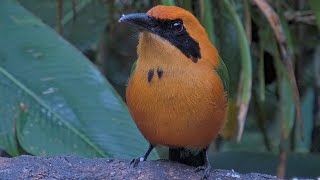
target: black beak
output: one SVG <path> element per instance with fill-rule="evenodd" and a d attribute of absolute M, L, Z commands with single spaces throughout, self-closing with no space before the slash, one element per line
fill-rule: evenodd
<path fill-rule="evenodd" d="M 136 26 L 145 30 L 147 30 L 151 31 L 151 29 L 154 24 L 153 18 L 144 13 L 131 13 L 133 14 L 122 15 L 122 17 L 117 21 L 120 23 L 124 22 L 130 25 Z"/>

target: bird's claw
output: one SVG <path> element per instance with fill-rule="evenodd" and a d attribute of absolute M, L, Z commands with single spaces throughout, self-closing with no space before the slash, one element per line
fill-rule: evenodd
<path fill-rule="evenodd" d="M 132 164 L 132 167 L 136 167 L 137 165 L 140 161 L 144 161 L 144 158 L 143 157 L 139 157 L 139 158 L 132 159 L 131 163 L 130 161 L 130 167 Z"/>
<path fill-rule="evenodd" d="M 204 179 L 208 179 L 208 178 L 210 174 L 211 166 L 209 165 L 203 165 L 205 166 L 200 166 L 196 168 L 195 172 L 204 171 L 204 172 L 201 179 L 204 180 Z"/>

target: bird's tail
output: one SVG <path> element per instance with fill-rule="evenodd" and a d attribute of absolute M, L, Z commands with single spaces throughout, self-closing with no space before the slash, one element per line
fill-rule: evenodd
<path fill-rule="evenodd" d="M 196 150 L 192 150 L 184 148 L 169 148 L 169 158 L 172 162 L 173 161 L 185 164 L 189 166 L 193 166 L 196 167 L 205 165 L 206 159 L 206 149 Z"/>

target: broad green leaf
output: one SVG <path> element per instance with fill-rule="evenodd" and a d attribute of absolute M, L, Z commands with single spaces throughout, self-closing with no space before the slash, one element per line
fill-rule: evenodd
<path fill-rule="evenodd" d="M 282 140 L 288 141 L 289 135 L 293 127 L 295 118 L 294 103 L 293 91 L 290 85 L 288 74 L 284 66 L 281 62 L 280 59 L 280 55 L 277 48 L 276 41 L 274 37 L 273 38 L 272 36 L 271 41 L 273 43 L 274 51 L 274 63 L 276 71 L 277 77 L 277 81 L 279 98 L 280 98 L 278 106 L 279 106 L 279 110 L 277 112 L 277 116 L 279 124 L 280 132 L 281 132 L 280 136 L 284 136 Z M 280 145 L 285 142 L 280 142 L 281 143 Z"/>
<path fill-rule="evenodd" d="M 65 38 L 75 46 L 82 51 L 97 47 L 97 43 L 102 34 L 108 20 L 106 10 L 105 3 L 101 1 L 89 0 L 74 1 L 74 7 L 76 14 L 74 13 L 72 5 L 72 1 L 62 1 L 63 4 L 62 9 L 62 19 L 63 37 Z M 22 5 L 44 21 L 47 24 L 56 29 L 57 25 L 57 1 L 47 0 L 27 0 L 29 1 L 22 0 L 18 0 Z"/>
<path fill-rule="evenodd" d="M 11 82 L 4 78 L 1 67 L 0 68 L 0 102 L 3 102 L 0 106 L 0 145 L 6 152 L 12 156 L 14 156 L 18 155 L 18 149 L 16 139 L 15 127 L 15 123 L 17 119 L 20 112 L 19 103 L 19 99 L 15 96 L 9 96 L 10 93 L 11 95 L 13 90 L 10 85 Z M 4 97 L 7 97 L 7 102 L 3 101 Z M 9 102 L 16 102 L 14 103 L 7 103 Z M 2 60 L 0 58 L 0 64 Z M 19 94 L 18 90 L 16 93 Z"/>
<path fill-rule="evenodd" d="M 228 13 L 231 17 L 233 22 L 235 25 L 237 32 L 238 44 L 240 51 L 241 65 L 240 82 L 239 87 L 240 85 L 238 97 L 239 95 L 239 110 L 238 121 L 239 127 L 237 140 L 240 141 L 241 137 L 243 131 L 247 113 L 248 108 L 251 97 L 252 75 L 252 65 L 251 58 L 250 49 L 246 34 L 244 30 L 244 28 L 239 17 L 236 12 L 235 9 L 228 0 L 223 0 L 222 2 Z"/>
<path fill-rule="evenodd" d="M 241 96 L 241 101 L 248 103 L 250 101 L 252 74 L 252 65 L 251 60 L 250 49 L 246 35 L 240 19 L 236 12 L 234 8 L 229 1 L 230 0 L 223 0 L 224 5 L 231 17 L 236 27 L 237 31 L 238 40 L 241 58 L 241 63 L 243 83 L 243 88 Z"/>
<path fill-rule="evenodd" d="M 230 15 L 226 13 L 226 8 L 222 2 L 223 1 L 212 1 L 212 6 L 214 14 L 214 24 L 218 24 L 215 27 L 215 31 L 216 41 L 215 45 L 219 52 L 220 57 L 222 58 L 228 69 L 230 77 L 230 98 L 236 98 L 236 93 L 238 89 L 239 75 L 241 68 L 240 54 L 239 50 L 237 32 L 234 22 Z"/>
<path fill-rule="evenodd" d="M 261 47 L 261 52 L 267 52 L 273 55 L 273 60 L 276 71 L 277 79 L 277 89 L 279 97 L 279 101 L 271 105 L 279 108 L 277 112 L 269 115 L 270 120 L 274 118 L 278 120 L 269 127 L 269 133 L 271 144 L 275 147 L 282 146 L 287 148 L 288 138 L 292 130 L 295 121 L 294 106 L 293 91 L 290 85 L 288 74 L 283 64 L 280 60 L 280 56 L 279 51 L 277 47 L 276 41 L 271 29 L 268 25 L 259 30 L 259 35 Z M 293 48 L 289 29 L 285 23 L 284 25 L 285 34 L 288 39 L 288 44 L 289 50 L 292 50 Z M 256 22 L 261 23 L 258 25 L 263 26 L 263 23 L 268 23 L 263 19 L 259 21 L 257 17 Z M 264 102 L 270 101 L 270 97 Z M 279 140 L 282 135 L 284 139 Z M 269 74 L 265 74 L 266 77 Z"/>
<path fill-rule="evenodd" d="M 295 142 L 296 140 L 295 146 L 295 150 L 298 152 L 302 152 L 306 153 L 310 151 L 311 145 L 312 135 L 314 115 L 313 113 L 314 109 L 314 100 L 315 96 L 314 92 L 311 88 L 307 90 L 302 98 L 301 108 L 302 118 L 304 119 L 303 123 L 304 131 L 304 140 L 301 140 L 301 136 L 300 133 L 301 133 L 298 127 L 295 127 Z"/>
<path fill-rule="evenodd" d="M 133 122 L 124 103 L 112 87 L 89 61 L 78 51 L 51 29 L 13 0 L 1 0 L 0 5 L 0 32 L 1 36 L 0 47 L 0 107 L 9 107 L 0 109 L 0 134 L 6 133 L 10 130 L 14 129 L 18 141 L 23 149 L 32 154 L 39 155 L 72 154 L 91 157 L 96 156 L 110 156 L 126 158 L 133 157 L 143 154 L 148 145 L 139 132 Z M 10 133 L 5 138 L 10 137 L 10 143 L 1 143 L 6 140 L 1 136 L 0 144 L 16 155 L 16 147 L 7 145 L 13 143 L 14 133 Z"/>

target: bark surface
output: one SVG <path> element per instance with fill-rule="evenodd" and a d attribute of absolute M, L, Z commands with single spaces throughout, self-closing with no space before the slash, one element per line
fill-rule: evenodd
<path fill-rule="evenodd" d="M 111 159 L 103 158 L 83 158 L 71 156 L 40 157 L 24 155 L 12 158 L 0 158 L 0 179 L 122 179 L 157 179 L 161 180 L 170 179 L 179 179 L 184 180 L 191 179 L 201 179 L 202 173 L 204 172 L 195 172 L 196 168 L 177 163 L 171 162 L 167 160 L 161 160 L 140 162 L 136 167 L 130 167 L 130 161 L 128 160 Z M 229 170 L 214 169 L 211 170 L 209 179 L 252 179 L 256 180 L 273 179 L 277 179 L 277 177 L 269 175 L 256 173 L 242 174 Z"/>

